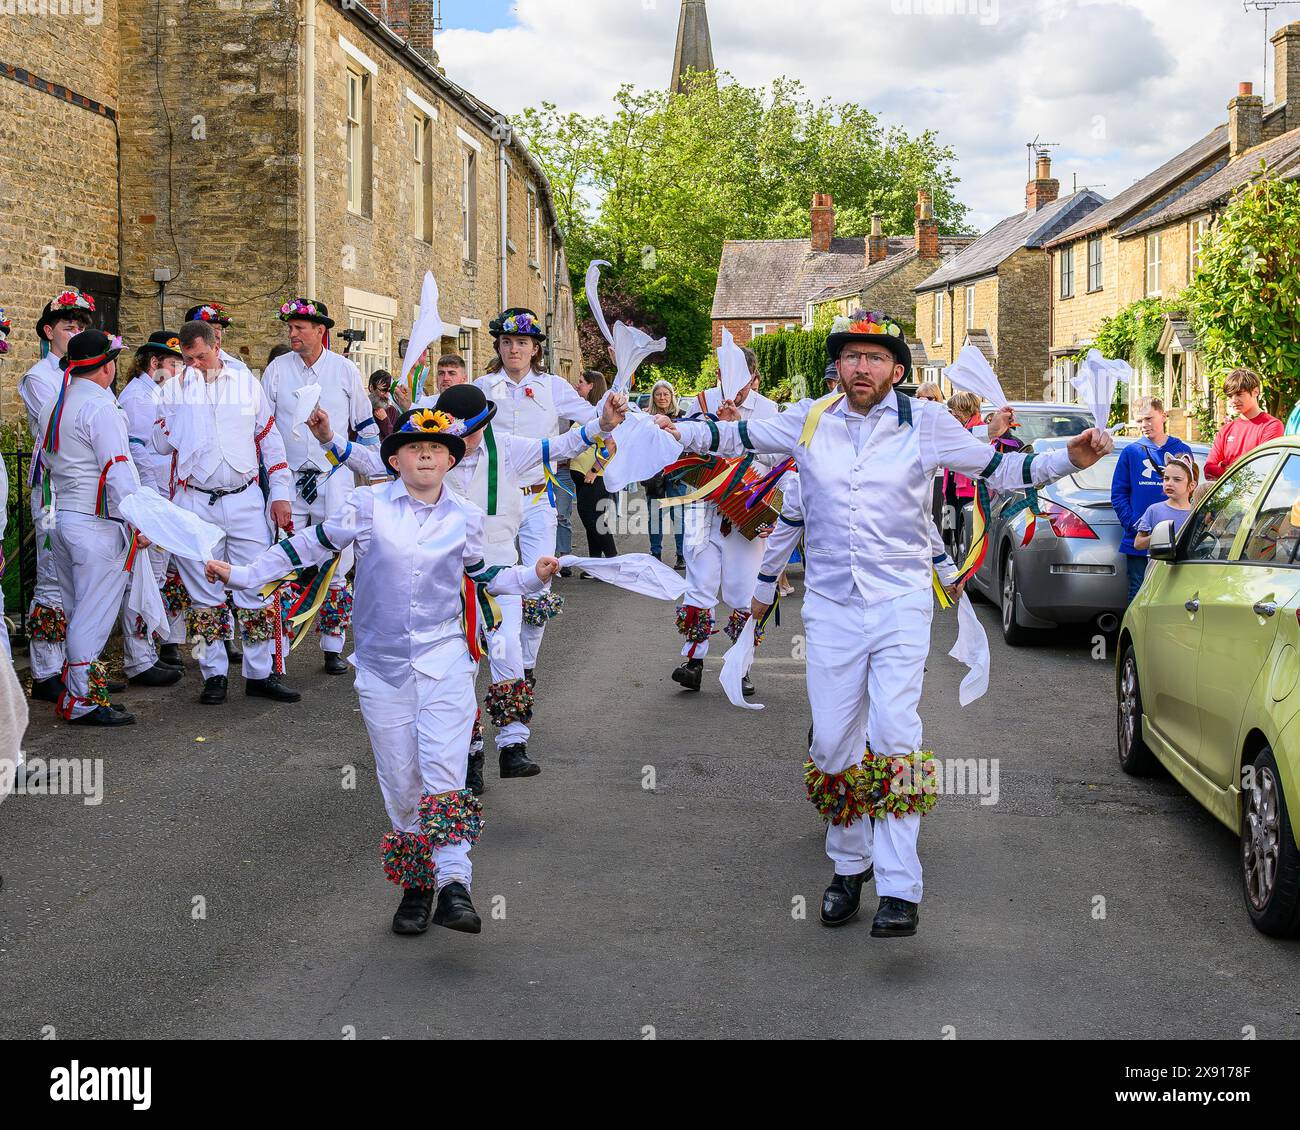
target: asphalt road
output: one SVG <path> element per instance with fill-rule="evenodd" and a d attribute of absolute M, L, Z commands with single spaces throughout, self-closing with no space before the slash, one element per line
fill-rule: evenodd
<path fill-rule="evenodd" d="M 1111 657 L 1095 660 L 1088 635 L 1054 635 L 1037 648 L 1013 650 L 1001 644 L 992 608 L 979 605 L 994 650 L 990 694 L 963 711 L 955 698 L 963 669 L 945 655 L 956 634 L 954 614 L 937 614 L 923 706 L 927 743 L 940 756 L 998 758 L 997 803 L 946 795 L 924 822 L 921 844 L 927 890 L 915 939 L 871 940 L 872 894 L 858 922 L 832 932 L 815 921 L 829 872 L 819 820 L 803 795 L 801 771 L 808 722 L 795 597 L 753 670 L 764 712 L 742 712 L 725 704 L 712 659 L 703 693 L 688 695 L 668 680 L 679 649 L 670 607 L 577 578 L 561 583 L 567 610 L 545 637 L 532 751 L 545 768 L 540 778 L 500 782 L 489 759 L 485 838 L 475 852 L 474 899 L 486 923 L 477 938 L 432 927 L 423 938 L 394 937 L 387 927 L 399 896 L 378 868 L 377 845 L 386 821 L 350 679 L 326 677 L 306 644 L 290 669 L 305 698 L 296 708 L 243 699 L 237 677 L 225 708 L 198 707 L 196 668 L 175 688 L 124 695 L 141 724 L 107 735 L 66 729 L 39 708 L 27 742 L 28 756 L 103 758 L 103 803 L 72 796 L 11 796 L 0 809 L 0 1036 L 147 1038 L 347 1037 L 982 1037 L 1293 1038 L 1300 1034 L 1300 944 L 1265 939 L 1247 923 L 1236 875 L 1236 841 L 1168 779 L 1132 781 L 1115 764 Z"/>

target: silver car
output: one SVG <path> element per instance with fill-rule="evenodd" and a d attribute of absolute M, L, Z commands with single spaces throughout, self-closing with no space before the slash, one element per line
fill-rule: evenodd
<path fill-rule="evenodd" d="M 1120 437 L 1115 439 L 1115 451 L 1090 467 L 1038 490 L 1041 513 L 1031 542 L 1023 544 L 1029 516 L 1024 508 L 1007 520 L 1006 513 L 1025 494 L 1019 490 L 995 495 L 988 524 L 988 549 L 982 565 L 970 581 L 970 587 L 1001 608 L 1004 640 L 1014 647 L 1035 641 L 1041 631 L 1065 625 L 1095 622 L 1102 631 L 1114 631 L 1127 604 L 1128 584 L 1126 560 L 1119 550 L 1123 529 L 1111 503 L 1111 483 L 1121 449 L 1135 440 Z M 1043 438 L 1032 445 L 1038 453 L 1066 445 L 1067 438 Z M 1209 450 L 1205 444 L 1189 444 L 1202 469 Z"/>

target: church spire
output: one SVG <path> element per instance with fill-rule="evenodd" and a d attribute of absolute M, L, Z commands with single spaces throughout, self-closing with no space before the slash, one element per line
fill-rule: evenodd
<path fill-rule="evenodd" d="M 675 54 L 672 85 L 672 93 L 682 93 L 684 77 L 688 71 L 711 72 L 715 70 L 705 0 L 682 0 Z"/>

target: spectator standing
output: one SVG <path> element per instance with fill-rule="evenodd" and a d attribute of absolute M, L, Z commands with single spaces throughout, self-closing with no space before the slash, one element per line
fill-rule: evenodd
<path fill-rule="evenodd" d="M 679 481 L 666 479 L 661 473 L 644 482 L 647 499 L 650 505 L 649 524 L 649 534 L 651 553 L 655 558 L 661 558 L 663 545 L 664 499 L 687 494 L 687 487 Z M 662 415 L 675 420 L 681 416 L 677 396 L 670 382 L 660 379 L 652 387 L 649 411 L 653 415 Z M 674 530 L 676 546 L 676 556 L 675 569 L 685 570 L 684 545 L 684 531 L 674 512 L 670 511 L 668 515 L 669 526 Z"/>
<path fill-rule="evenodd" d="M 376 424 L 381 441 L 389 436 L 401 411 L 391 398 L 392 376 L 388 371 L 379 368 L 371 374 L 368 383 L 368 393 L 372 409 L 372 416 Z"/>
<path fill-rule="evenodd" d="M 1149 546 L 1152 532 L 1158 523 L 1168 520 L 1172 521 L 1175 535 L 1180 531 L 1190 513 L 1192 494 L 1198 482 L 1198 469 L 1191 453 L 1172 455 L 1164 465 L 1162 475 L 1162 492 L 1165 499 L 1150 505 L 1138 520 L 1135 541 L 1136 547 L 1146 552 Z"/>
<path fill-rule="evenodd" d="M 1237 415 L 1222 428 L 1215 437 L 1205 468 L 1207 481 L 1214 481 L 1223 475 L 1235 461 L 1248 452 L 1268 441 L 1282 436 L 1285 430 L 1283 422 L 1264 411 L 1259 402 L 1262 385 L 1259 375 L 1250 369 L 1240 368 L 1232 371 L 1224 381 L 1223 389 Z"/>
<path fill-rule="evenodd" d="M 601 529 L 603 515 L 607 524 L 608 516 L 614 509 L 613 499 L 603 484 L 603 468 L 597 464 L 597 445 L 593 445 L 570 461 L 570 472 L 575 488 L 577 509 L 587 535 L 589 557 L 612 558 L 618 554 L 612 533 Z M 576 383 L 577 393 L 593 405 L 597 405 L 608 390 L 608 384 L 604 375 L 596 370 L 586 370 Z M 583 573 L 584 578 L 590 579 L 590 574 Z"/>
<path fill-rule="evenodd" d="M 1163 486 L 1163 469 L 1171 456 L 1191 454 L 1190 447 L 1180 439 L 1167 435 L 1166 416 L 1161 399 L 1154 397 L 1144 397 L 1137 404 L 1136 419 L 1142 432 L 1140 438 L 1120 451 L 1111 486 L 1111 502 L 1124 530 L 1119 551 L 1125 555 L 1128 569 L 1128 599 L 1130 603 L 1140 587 L 1147 568 L 1147 552 L 1135 544 L 1139 521 L 1152 505 L 1162 502 L 1166 496 Z"/>

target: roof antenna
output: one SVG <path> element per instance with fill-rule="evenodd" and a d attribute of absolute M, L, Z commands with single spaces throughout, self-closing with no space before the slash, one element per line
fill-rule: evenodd
<path fill-rule="evenodd" d="M 1264 80 L 1261 86 L 1261 96 L 1267 105 L 1267 83 L 1269 68 L 1269 51 L 1268 14 L 1283 4 L 1294 4 L 1300 0 L 1243 0 L 1243 11 L 1248 12 L 1252 9 L 1263 14 L 1264 20 Z"/>
<path fill-rule="evenodd" d="M 1034 165 L 1035 157 L 1045 157 L 1050 156 L 1050 148 L 1058 146 L 1062 143 L 1048 142 L 1041 142 L 1038 135 L 1031 141 L 1026 143 L 1027 153 L 1027 180 L 1035 180 L 1035 170 Z"/>

